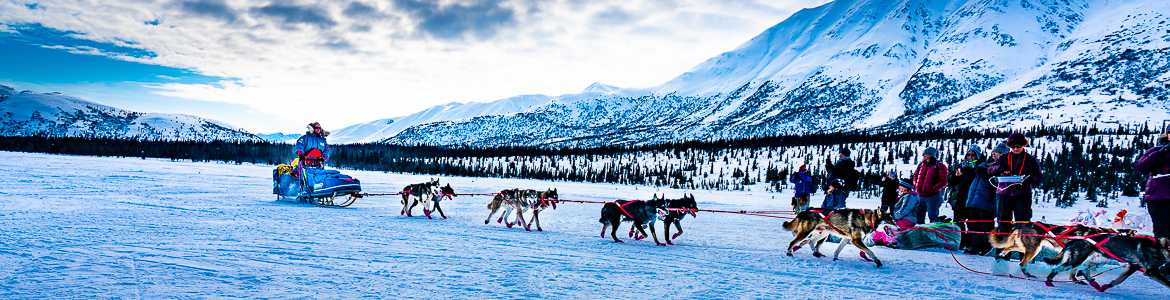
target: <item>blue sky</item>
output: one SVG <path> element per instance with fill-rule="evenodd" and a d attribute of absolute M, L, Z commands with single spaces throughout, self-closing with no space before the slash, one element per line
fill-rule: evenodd
<path fill-rule="evenodd" d="M 824 0 L 797 1 L 705 0 L 678 1 L 478 0 L 427 1 L 419 0 L 258 1 L 186 0 L 152 3 L 136 1 L 38 1 L 0 0 L 0 83 L 22 90 L 61 92 L 108 105 L 137 111 L 188 114 L 220 120 L 256 133 L 299 132 L 308 121 L 318 121 L 332 129 L 367 121 L 410 114 L 434 105 L 452 102 L 484 102 L 524 94 L 558 95 L 578 92 L 595 81 L 622 87 L 651 87 L 665 82 L 706 59 L 733 48 L 800 9 L 823 4 Z"/>

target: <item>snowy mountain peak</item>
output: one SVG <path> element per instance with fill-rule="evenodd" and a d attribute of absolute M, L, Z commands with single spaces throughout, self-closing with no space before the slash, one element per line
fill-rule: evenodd
<path fill-rule="evenodd" d="M 15 91 L 13 88 L 5 85 L 0 85 L 0 96 L 6 95 L 10 95 L 14 93 Z"/>
<path fill-rule="evenodd" d="M 221 122 L 189 115 L 133 112 L 84 100 L 61 93 L 39 93 L 31 91 L 23 91 L 17 94 L 11 94 L 12 87 L 0 86 L 0 97 L 0 135 L 9 136 L 58 136 L 158 140 L 182 140 L 205 141 L 215 140 L 236 141 L 261 141 L 261 139 L 243 130 Z"/>
<path fill-rule="evenodd" d="M 620 89 L 619 87 L 603 84 L 599 82 L 594 82 L 582 91 L 582 93 L 607 93 L 615 91 Z"/>
<path fill-rule="evenodd" d="M 1170 2 L 1155 0 L 1133 1 L 1098 1 L 840 0 L 800 11 L 730 51 L 707 60 L 656 88 L 586 95 L 567 101 L 557 101 L 512 115 L 420 125 L 404 131 L 387 142 L 411 145 L 463 145 L 598 146 L 747 138 L 866 129 L 896 131 L 925 127 L 995 128 L 1000 127 L 1025 128 L 1041 124 L 1096 125 L 1104 128 L 1170 119 L 1170 85 L 1164 84 L 1170 65 Z"/>

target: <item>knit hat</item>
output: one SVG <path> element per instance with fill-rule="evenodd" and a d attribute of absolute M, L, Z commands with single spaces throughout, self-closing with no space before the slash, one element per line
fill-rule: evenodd
<path fill-rule="evenodd" d="M 969 148 L 968 152 L 972 152 L 975 153 L 976 157 L 976 159 L 981 159 L 983 154 L 979 146 L 975 145 L 973 145 Z"/>
<path fill-rule="evenodd" d="M 938 158 L 938 150 L 935 148 L 931 147 L 927 147 L 923 152 L 925 154 L 927 154 L 934 158 Z"/>
<path fill-rule="evenodd" d="M 844 148 L 841 148 L 839 152 L 840 154 L 844 154 L 847 157 L 851 155 L 851 150 L 847 148 L 843 147 Z"/>
<path fill-rule="evenodd" d="M 901 180 L 900 183 L 900 185 L 909 189 L 913 192 L 914 188 L 913 183 L 908 180 Z"/>
<path fill-rule="evenodd" d="M 807 169 L 806 165 L 802 165 L 798 168 L 798 172 L 803 172 L 807 171 Z"/>
<path fill-rule="evenodd" d="M 889 171 L 887 174 L 887 176 L 892 177 L 896 177 L 897 175 L 897 171 Z"/>
<path fill-rule="evenodd" d="M 1007 139 L 1005 143 L 1010 147 L 1013 146 L 1029 146 L 1029 141 L 1023 134 L 1019 133 L 1012 133 Z"/>
<path fill-rule="evenodd" d="M 1006 143 L 1001 142 L 994 148 L 993 152 L 1000 153 L 1002 154 L 1010 151 L 1010 147 L 1008 147 Z"/>

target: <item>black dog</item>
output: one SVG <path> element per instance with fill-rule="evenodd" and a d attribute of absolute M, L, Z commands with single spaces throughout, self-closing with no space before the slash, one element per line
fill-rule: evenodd
<path fill-rule="evenodd" d="M 671 239 L 675 239 L 684 232 L 679 222 L 688 214 L 696 218 L 697 203 L 692 195 L 684 195 L 684 197 L 679 199 L 665 199 L 665 207 L 669 209 L 686 209 L 692 211 L 687 211 L 667 210 L 664 215 L 663 221 L 664 233 L 664 238 L 667 245 L 673 245 Z M 670 226 L 672 223 L 678 232 L 671 237 Z"/>
<path fill-rule="evenodd" d="M 1082 274 L 1091 286 L 1101 292 L 1118 285 L 1140 269 L 1144 271 L 1145 275 L 1170 288 L 1170 281 L 1165 273 L 1158 269 L 1170 260 L 1170 251 L 1167 247 L 1170 243 L 1170 239 L 1161 238 L 1156 241 L 1151 237 L 1107 234 L 1069 241 L 1059 255 L 1043 259 L 1047 264 L 1054 265 L 1062 263 L 1060 267 L 1054 269 L 1047 279 L 1046 285 L 1052 286 L 1052 279 L 1060 272 L 1066 270 Z M 1121 275 L 1111 282 L 1104 285 L 1098 285 L 1090 275 L 1088 271 L 1076 272 L 1091 256 L 1099 256 L 1120 260 L 1127 266 Z"/>
<path fill-rule="evenodd" d="M 622 221 L 632 221 L 634 228 L 641 232 L 642 237 L 647 235 L 644 229 L 648 224 L 652 232 L 650 234 L 654 239 L 656 244 L 660 246 L 666 246 L 657 239 L 653 225 L 656 220 L 656 211 L 660 208 L 665 208 L 665 201 L 661 199 L 654 199 L 649 201 L 633 200 L 635 201 L 623 200 L 618 200 L 614 202 L 608 202 L 603 205 L 599 222 L 604 225 L 600 236 L 604 237 L 606 229 L 612 226 L 611 235 L 615 242 L 622 243 L 623 241 L 617 238 L 616 232 Z"/>

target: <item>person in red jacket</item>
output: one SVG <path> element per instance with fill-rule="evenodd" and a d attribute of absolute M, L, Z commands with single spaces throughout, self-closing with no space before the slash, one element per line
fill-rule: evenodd
<path fill-rule="evenodd" d="M 1010 182 L 999 180 L 996 189 L 999 209 L 998 214 L 999 226 L 1011 229 L 1012 223 L 1003 221 L 1030 221 L 1032 216 L 1032 189 L 1038 186 L 1045 178 L 1037 159 L 1025 151 L 1024 147 L 1029 145 L 1029 141 L 1022 133 L 1012 133 L 1005 143 L 1011 150 L 1007 153 L 1002 155 L 995 161 L 988 165 L 988 173 L 992 176 L 1027 176 L 1020 182 Z"/>
<path fill-rule="evenodd" d="M 938 159 L 938 150 L 932 147 L 927 147 L 923 152 L 923 159 L 916 169 L 912 176 L 912 181 L 919 196 L 921 205 L 918 209 L 918 223 L 924 224 L 928 214 L 931 222 L 937 222 L 940 208 L 943 202 L 942 190 L 947 186 L 946 178 L 949 173 L 947 166 Z"/>

